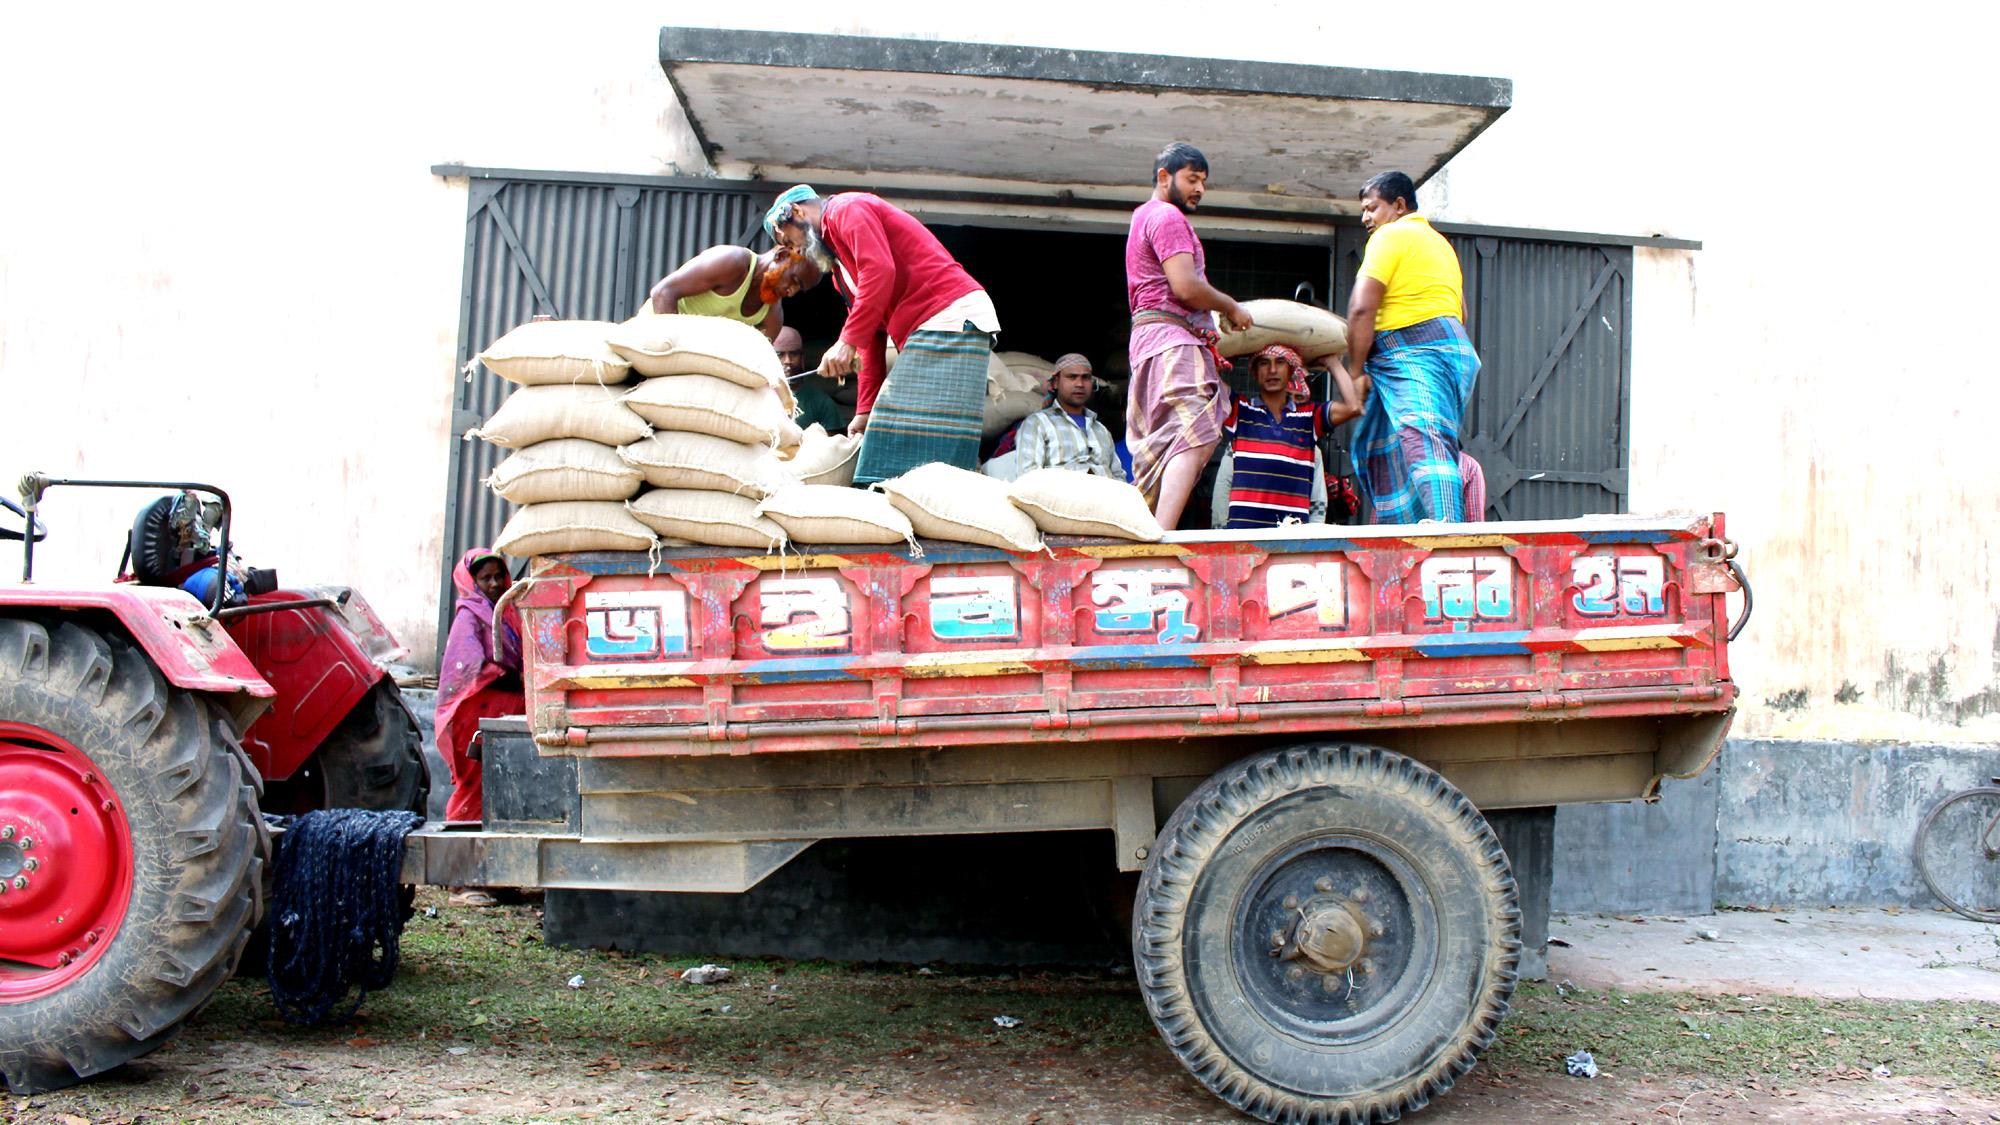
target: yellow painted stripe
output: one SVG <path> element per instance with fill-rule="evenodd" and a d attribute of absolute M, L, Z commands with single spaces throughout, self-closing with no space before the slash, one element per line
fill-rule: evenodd
<path fill-rule="evenodd" d="M 1185 560 L 1193 557 L 1195 553 L 1190 549 L 1172 544 L 1157 543 L 1153 544 L 1134 543 L 1128 544 L 1094 546 L 1074 548 L 1079 554 L 1100 559 L 1165 557 L 1173 557 Z"/>
<path fill-rule="evenodd" d="M 1026 661 L 1035 650 L 1015 649 L 990 651 L 924 653 L 907 656 L 903 665 L 903 674 L 920 678 L 963 677 L 1033 673 L 1037 670 Z"/>
<path fill-rule="evenodd" d="M 564 677 L 561 682 L 575 688 L 595 690 L 671 687 L 699 687 L 698 682 L 683 676 L 667 674 L 617 674 L 607 675 L 601 672 L 594 672 L 587 674 Z"/>
<path fill-rule="evenodd" d="M 1520 540 L 1511 536 L 1488 534 L 1456 535 L 1447 537 L 1415 536 L 1401 537 L 1409 546 L 1430 549 L 1511 547 L 1520 545 Z M 1392 545 L 1384 543 L 1386 549 Z"/>
<path fill-rule="evenodd" d="M 1279 665 L 1365 661 L 1372 658 L 1358 646 L 1365 638 L 1311 639 L 1260 642 L 1249 647 L 1244 654 L 1246 662 L 1257 665 Z"/>
<path fill-rule="evenodd" d="M 759 570 L 788 572 L 805 570 L 847 567 L 853 562 L 845 556 L 817 555 L 766 555 L 737 557 L 736 561 L 747 567 Z"/>
<path fill-rule="evenodd" d="M 1578 648 L 1593 652 L 1652 650 L 1688 647 L 1688 626 L 1682 624 L 1611 626 L 1581 629 L 1573 639 Z"/>

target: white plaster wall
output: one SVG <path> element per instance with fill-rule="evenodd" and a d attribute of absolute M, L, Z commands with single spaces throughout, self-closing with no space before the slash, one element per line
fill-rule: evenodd
<path fill-rule="evenodd" d="M 1996 296 L 1995 239 L 1969 192 L 1983 182 L 1986 15 L 1834 16 L 1821 6 L 1680 5 L 1673 16 L 1607 5 L 1428 4 L 1408 12 L 1293 2 L 1089 6 L 1034 0 L 993 8 L 856 1 L 836 7 L 719 8 L 646 4 L 347 7 L 331 20 L 258 9 L 207 25 L 142 9 L 115 17 L 0 16 L 0 93 L 13 108 L 0 186 L 0 472 L 187 473 L 235 486 L 248 551 L 292 574 L 351 578 L 423 649 L 433 616 L 463 224 L 464 188 L 429 176 L 434 162 L 590 171 L 699 172 L 697 157 L 654 55 L 661 22 L 907 36 L 1509 76 L 1516 105 L 1422 193 L 1434 214 L 1461 221 L 1701 238 L 1700 253 L 1641 252 L 1635 289 L 1632 509 L 1726 510 L 1759 590 L 1758 620 L 1733 652 L 1753 732 L 1991 738 L 1992 718 L 1961 724 L 1955 703 L 1995 685 L 2000 601 L 1991 547 L 2000 492 L 1988 454 L 1998 366 L 1972 342 Z M 109 522 L 131 508 L 58 497 L 54 562 L 95 575 L 116 561 Z M 1782 713 L 1765 703 L 1804 691 L 1806 708 Z M 1829 702 L 1845 682 L 1863 694 L 1852 706 Z"/>

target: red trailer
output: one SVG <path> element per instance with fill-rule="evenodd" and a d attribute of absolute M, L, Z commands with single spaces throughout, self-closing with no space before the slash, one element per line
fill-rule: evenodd
<path fill-rule="evenodd" d="M 1652 797 L 1663 776 L 1694 776 L 1714 757 L 1733 715 L 1725 597 L 1740 581 L 1720 515 L 1704 518 L 1598 517 L 1573 521 L 1175 534 L 1158 544 L 1057 539 L 1035 556 L 929 541 L 920 550 L 818 547 L 797 555 L 743 556 L 702 549 L 544 557 L 510 595 L 525 620 L 530 754 L 489 756 L 489 770 L 546 770 L 542 814 L 467 832 L 426 829 L 411 837 L 404 873 L 409 881 L 575 889 L 744 892 L 820 839 L 1109 828 L 1119 869 L 1141 872 L 1132 928 L 1138 980 L 1169 1048 L 1222 1099 L 1264 1120 L 1387 1120 L 1447 1089 L 1493 1038 L 1515 982 L 1522 922 L 1513 875 L 1482 810 Z"/>

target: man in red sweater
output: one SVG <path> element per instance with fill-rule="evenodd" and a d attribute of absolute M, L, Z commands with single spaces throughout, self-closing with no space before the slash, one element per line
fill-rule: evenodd
<path fill-rule="evenodd" d="M 938 461 L 974 470 L 981 438 L 988 358 L 1000 325 L 988 294 L 917 219 L 872 193 L 842 193 L 823 199 L 804 184 L 781 193 L 764 220 L 771 237 L 821 263 L 850 307 L 838 340 L 823 356 L 819 371 L 837 377 L 859 370 L 855 416 L 849 432 L 864 436 L 853 481 L 857 486 L 892 478 L 919 465 Z M 894 340 L 900 350 L 894 372 L 887 372 L 884 343 Z"/>

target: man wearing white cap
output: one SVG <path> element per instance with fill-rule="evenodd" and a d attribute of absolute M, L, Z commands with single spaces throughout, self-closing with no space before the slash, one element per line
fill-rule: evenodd
<path fill-rule="evenodd" d="M 1086 406 L 1097 385 L 1088 358 L 1073 352 L 1058 360 L 1051 378 L 1052 404 L 1023 420 L 1015 439 L 1020 472 L 1049 467 L 1085 472 L 1121 481 L 1125 479 L 1117 459 L 1112 434 Z"/>
<path fill-rule="evenodd" d="M 766 216 L 765 227 L 775 242 L 799 252 L 829 271 L 850 308 L 839 338 L 820 360 L 819 372 L 839 378 L 858 369 L 857 401 L 850 432 L 864 435 L 853 480 L 856 485 L 875 483 L 932 461 L 975 469 L 982 435 L 987 364 L 999 322 L 987 293 L 918 220 L 874 194 L 854 192 L 823 199 L 806 184 L 781 193 Z M 900 348 L 895 372 L 887 373 L 885 346 L 892 339 Z"/>

